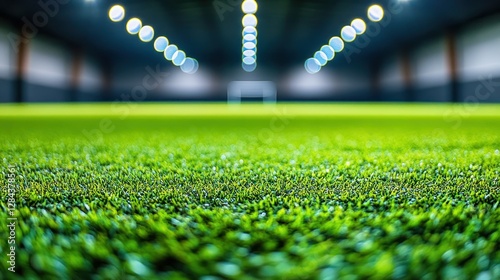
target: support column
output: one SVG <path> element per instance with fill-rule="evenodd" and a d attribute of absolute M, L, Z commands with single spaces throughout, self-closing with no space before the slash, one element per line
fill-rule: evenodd
<path fill-rule="evenodd" d="M 380 72 L 381 68 L 380 65 L 382 65 L 378 62 L 376 62 L 372 65 L 370 73 L 371 77 L 370 81 L 371 85 L 370 84 L 371 90 L 371 101 L 377 101 L 379 102 L 383 101 L 382 98 L 380 91 L 381 89 L 381 76 Z"/>
<path fill-rule="evenodd" d="M 16 61 L 16 68 L 14 82 L 14 102 L 21 103 L 25 101 L 24 94 L 24 89 L 25 77 L 27 70 L 28 59 L 29 51 L 29 46 L 30 40 L 23 40 L 18 44 L 18 48 L 19 49 L 15 50 L 17 54 Z"/>
<path fill-rule="evenodd" d="M 414 96 L 413 83 L 411 75 L 411 60 L 410 55 L 408 50 L 405 50 L 401 55 L 402 73 L 404 85 L 404 89 L 406 97 L 407 102 L 414 102 L 416 101 L 416 97 Z"/>
<path fill-rule="evenodd" d="M 73 51 L 72 66 L 71 70 L 70 91 L 70 98 L 69 98 L 71 102 L 75 102 L 78 101 L 78 93 L 81 81 L 81 77 L 83 66 L 83 52 L 79 49 L 74 47 Z"/>
<path fill-rule="evenodd" d="M 109 101 L 107 102 L 113 101 L 112 82 L 112 69 L 111 62 L 109 59 L 108 59 L 101 60 L 101 64 L 100 62 L 101 67 L 102 93 L 102 101 Z"/>
<path fill-rule="evenodd" d="M 450 30 L 446 36 L 446 54 L 448 63 L 448 67 L 450 76 L 450 84 L 451 98 L 451 102 L 457 103 L 460 102 L 460 99 L 458 87 L 458 65 L 457 60 L 456 39 L 455 32 Z"/>

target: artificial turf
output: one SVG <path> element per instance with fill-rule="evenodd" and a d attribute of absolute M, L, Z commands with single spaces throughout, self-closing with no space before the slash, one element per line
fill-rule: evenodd
<path fill-rule="evenodd" d="M 0 227 L 1 256 L 0 275 L 4 278 L 185 279 L 367 279 L 500 279 L 500 106 L 442 105 L 302 104 L 229 106 L 220 104 L 202 105 L 169 104 L 161 105 L 106 104 L 102 105 L 54 105 L 0 106 L 0 167 L 1 203 L 0 222 L 7 224 L 8 213 L 7 198 L 8 166 L 13 165 L 17 187 L 15 211 L 16 227 L 16 274 L 8 271 L 8 227 Z"/>

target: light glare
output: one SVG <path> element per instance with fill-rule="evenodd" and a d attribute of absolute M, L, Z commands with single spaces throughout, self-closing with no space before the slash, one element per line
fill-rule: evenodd
<path fill-rule="evenodd" d="M 255 49 L 256 48 L 256 44 L 252 42 L 248 42 L 244 44 L 244 49 L 251 50 L 251 49 Z"/>
<path fill-rule="evenodd" d="M 184 51 L 180 50 L 174 53 L 172 61 L 175 66 L 179 66 L 183 65 L 186 60 L 186 55 Z"/>
<path fill-rule="evenodd" d="M 376 22 L 378 22 L 382 20 L 384 16 L 384 12 L 383 8 L 379 5 L 372 5 L 368 10 L 368 17 L 371 21 Z"/>
<path fill-rule="evenodd" d="M 365 33 L 366 29 L 366 24 L 363 20 L 358 18 L 359 19 L 354 19 L 351 24 L 351 28 L 352 26 L 355 30 L 357 35 L 361 35 Z"/>
<path fill-rule="evenodd" d="M 254 14 L 256 13 L 258 9 L 258 5 L 256 1 L 254 0 L 245 0 L 242 4 L 242 11 L 246 14 Z"/>
<path fill-rule="evenodd" d="M 307 72 L 311 74 L 315 74 L 319 72 L 321 70 L 321 66 L 319 61 L 317 59 L 313 58 L 309 58 L 305 63 L 305 68 Z"/>
<path fill-rule="evenodd" d="M 349 26 L 346 26 L 342 29 L 341 34 L 342 39 L 346 42 L 353 42 L 356 38 L 356 31 L 353 27 Z"/>
<path fill-rule="evenodd" d="M 335 57 L 335 51 L 332 47 L 328 45 L 323 45 L 325 46 L 322 46 L 321 50 L 326 56 L 329 62 L 330 61 Z"/>
<path fill-rule="evenodd" d="M 254 56 L 256 55 L 256 51 L 251 49 L 247 50 L 244 50 L 243 53 L 244 56 Z"/>
<path fill-rule="evenodd" d="M 157 52 L 164 52 L 167 47 L 168 47 L 169 43 L 168 39 L 162 35 L 155 40 L 154 47 Z"/>
<path fill-rule="evenodd" d="M 243 59 L 243 63 L 249 65 L 251 65 L 255 63 L 256 61 L 257 60 L 253 57 L 246 57 L 244 58 Z"/>
<path fill-rule="evenodd" d="M 171 61 L 173 58 L 174 54 L 178 51 L 178 47 L 176 45 L 170 44 L 165 50 L 164 55 L 167 60 Z"/>
<path fill-rule="evenodd" d="M 330 39 L 329 44 L 337 53 L 342 51 L 344 48 L 344 44 L 343 40 L 339 37 L 335 36 Z"/>
<path fill-rule="evenodd" d="M 257 65 L 256 61 L 255 63 L 250 65 L 243 63 L 242 62 L 242 67 L 244 70 L 244 71 L 248 72 L 252 72 L 256 69 Z"/>
<path fill-rule="evenodd" d="M 146 26 L 142 27 L 139 33 L 139 37 L 141 41 L 146 42 L 150 42 L 154 37 L 154 29 L 150 26 Z"/>
<path fill-rule="evenodd" d="M 321 66 L 325 66 L 328 60 L 327 56 L 324 52 L 320 51 L 319 51 L 315 53 L 314 58 L 319 62 Z"/>
<path fill-rule="evenodd" d="M 255 15 L 251 14 L 248 14 L 244 16 L 242 20 L 242 23 L 244 27 L 256 27 L 258 23 L 258 21 Z"/>
<path fill-rule="evenodd" d="M 119 22 L 123 20 L 125 16 L 125 10 L 122 6 L 118 5 L 114 5 L 109 11 L 109 18 L 114 22 Z"/>
<path fill-rule="evenodd" d="M 184 73 L 189 74 L 193 74 L 197 72 L 198 68 L 198 63 L 195 59 L 191 58 L 186 58 L 185 62 L 181 65 L 181 69 Z"/>
<path fill-rule="evenodd" d="M 136 18 L 131 18 L 127 23 L 126 28 L 128 33 L 132 35 L 138 34 L 142 27 L 142 23 L 140 19 Z"/>
<path fill-rule="evenodd" d="M 248 26 L 243 29 L 243 36 L 247 35 L 248 34 L 252 34 L 256 36 L 257 36 L 258 33 L 256 28 L 252 26 Z"/>

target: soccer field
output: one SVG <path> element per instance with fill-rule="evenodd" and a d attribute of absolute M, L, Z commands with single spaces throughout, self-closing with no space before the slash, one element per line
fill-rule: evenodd
<path fill-rule="evenodd" d="M 123 279 L 127 277 L 174 279 L 388 279 L 500 279 L 500 106 L 496 105 L 305 104 L 257 105 L 230 106 L 222 104 L 120 104 L 84 105 L 0 105 L 1 222 L 8 224 L 10 209 L 16 218 L 15 239 L 16 274 L 8 275 L 19 279 L 40 278 Z M 16 187 L 15 206 L 8 204 L 8 178 L 12 173 Z M 2 245 L 1 273 L 8 271 L 8 247 Z M 7 243 L 10 231 L 6 225 L 0 228 L 1 242 Z"/>

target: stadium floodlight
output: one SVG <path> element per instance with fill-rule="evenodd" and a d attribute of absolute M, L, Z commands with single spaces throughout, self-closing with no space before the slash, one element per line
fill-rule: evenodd
<path fill-rule="evenodd" d="M 356 38 L 356 31 L 353 27 L 349 26 L 344 26 L 341 31 L 341 35 L 342 39 L 346 42 L 353 42 Z"/>
<path fill-rule="evenodd" d="M 172 58 L 172 61 L 175 66 L 181 66 L 185 61 L 187 57 L 186 56 L 185 52 L 181 50 L 177 50 L 179 51 L 175 52 Z"/>
<path fill-rule="evenodd" d="M 154 36 L 154 30 L 151 26 L 145 25 L 147 26 L 143 26 L 139 32 L 139 37 L 141 41 L 145 42 L 149 42 L 153 40 Z"/>
<path fill-rule="evenodd" d="M 351 27 L 355 29 L 357 35 L 361 35 L 365 33 L 367 27 L 365 22 L 361 19 L 357 18 L 358 19 L 354 19 L 351 24 Z"/>
<path fill-rule="evenodd" d="M 321 66 L 325 66 L 328 61 L 328 57 L 327 56 L 324 52 L 320 51 L 318 51 L 314 54 L 314 58 L 319 62 Z"/>
<path fill-rule="evenodd" d="M 373 5 L 369 7 L 368 12 L 368 17 L 371 21 L 376 22 L 378 22 L 382 20 L 384 16 L 384 9 L 379 5 Z"/>
<path fill-rule="evenodd" d="M 249 65 L 255 64 L 256 63 L 256 59 L 254 57 L 248 56 L 243 58 L 243 63 Z"/>
<path fill-rule="evenodd" d="M 109 18 L 114 22 L 118 22 L 122 21 L 125 17 L 125 10 L 123 6 L 119 5 L 116 5 L 109 9 Z"/>
<path fill-rule="evenodd" d="M 306 71 L 311 74 L 314 74 L 320 71 L 322 67 L 335 58 L 336 54 L 343 51 L 345 46 L 345 42 L 349 43 L 354 41 L 359 36 L 364 34 L 367 29 L 367 24 L 362 18 L 355 18 L 350 25 L 344 26 L 341 30 L 340 36 L 335 36 L 330 38 L 328 45 L 323 45 L 320 50 L 315 53 L 312 58 L 307 59 L 304 66 Z M 384 17 L 384 9 L 379 5 L 373 5 L 368 8 L 368 17 L 371 21 L 378 22 Z"/>
<path fill-rule="evenodd" d="M 242 34 L 244 36 L 250 34 L 257 36 L 258 34 L 257 29 L 255 27 L 251 26 L 248 26 L 244 28 Z"/>
<path fill-rule="evenodd" d="M 305 68 L 307 72 L 311 74 L 315 74 L 319 72 L 320 71 L 322 66 L 318 60 L 314 58 L 309 58 L 305 63 Z"/>
<path fill-rule="evenodd" d="M 257 58 L 257 56 L 255 55 L 242 55 L 242 59 L 248 58 L 246 57 L 253 58 L 255 61 Z"/>
<path fill-rule="evenodd" d="M 242 22 L 243 26 L 246 27 L 250 26 L 251 27 L 256 27 L 258 23 L 257 17 L 253 14 L 247 14 L 243 17 Z"/>
<path fill-rule="evenodd" d="M 196 59 L 190 58 L 186 58 L 185 62 L 181 65 L 181 69 L 184 73 L 188 74 L 192 74 L 196 73 L 198 69 L 198 65 L 199 65 Z"/>
<path fill-rule="evenodd" d="M 169 61 L 171 61 L 173 59 L 174 55 L 178 50 L 178 47 L 175 45 L 171 44 L 165 49 L 164 54 L 165 58 Z"/>
<path fill-rule="evenodd" d="M 129 34 L 134 35 L 138 34 L 142 27 L 142 21 L 139 19 L 137 18 L 133 18 L 129 20 L 126 25 L 126 29 Z"/>
<path fill-rule="evenodd" d="M 164 53 L 165 59 L 172 62 L 175 66 L 179 66 L 184 73 L 193 74 L 198 70 L 199 65 L 197 60 L 192 58 L 188 58 L 185 52 L 181 50 L 175 45 L 171 45 L 167 37 L 163 36 L 159 36 L 153 43 L 154 48 L 157 52 Z M 128 20 L 126 26 L 127 32 L 132 35 L 138 35 L 140 40 L 147 43 L 152 41 L 155 37 L 155 31 L 153 27 L 148 25 L 143 26 L 142 21 L 138 18 L 135 17 Z M 125 17 L 125 8 L 120 5 L 115 5 L 110 8 L 108 15 L 112 22 L 117 22 L 122 21 Z M 252 28 L 245 29 L 248 33 L 256 36 L 256 31 L 254 27 Z M 252 42 L 254 47 L 256 46 L 257 40 L 248 42 Z M 253 24 L 252 19 L 248 18 L 248 23 Z M 250 36 L 246 38 L 254 38 Z M 187 62 L 188 64 L 184 66 Z"/>
<path fill-rule="evenodd" d="M 248 14 L 254 14 L 256 13 L 258 9 L 258 5 L 256 1 L 254 0 L 244 0 L 242 4 L 242 9 L 243 13 Z"/>
<path fill-rule="evenodd" d="M 339 53 L 339 52 L 343 51 L 344 47 L 344 42 L 340 37 L 336 36 L 335 36 L 330 39 L 329 44 L 335 51 L 335 52 Z"/>
<path fill-rule="evenodd" d="M 256 48 L 256 44 L 252 42 L 247 42 L 245 43 L 244 44 L 244 49 L 245 49 L 249 50 L 254 49 Z"/>
<path fill-rule="evenodd" d="M 256 27 L 258 23 L 258 19 L 255 15 L 258 9 L 258 3 L 254 0 L 244 0 L 241 7 L 244 14 L 242 21 L 243 28 L 242 35 L 243 36 L 242 43 L 242 68 L 247 72 L 251 72 L 255 70 L 257 66 L 257 37 L 258 33 Z"/>
<path fill-rule="evenodd" d="M 244 41 L 249 42 L 255 42 L 257 39 L 255 35 L 253 34 L 248 34 L 244 35 Z"/>
<path fill-rule="evenodd" d="M 169 44 L 169 40 L 165 37 L 163 36 L 161 36 L 157 38 L 154 43 L 154 47 L 157 52 L 164 52 L 166 48 L 167 48 Z"/>
<path fill-rule="evenodd" d="M 255 71 L 255 70 L 257 67 L 257 63 L 256 63 L 249 65 L 242 62 L 242 66 L 243 70 L 247 72 L 251 72 Z"/>
<path fill-rule="evenodd" d="M 258 42 L 257 39 L 251 40 L 253 41 L 248 41 L 244 39 L 242 39 L 242 43 L 243 45 L 247 43 L 252 43 L 256 45 L 257 45 Z"/>
<path fill-rule="evenodd" d="M 331 61 L 335 56 L 335 51 L 332 47 L 328 45 L 323 45 L 325 46 L 322 46 L 321 50 L 326 56 L 328 61 Z"/>
<path fill-rule="evenodd" d="M 243 56 L 256 56 L 256 50 L 254 49 L 244 49 L 243 52 Z"/>

